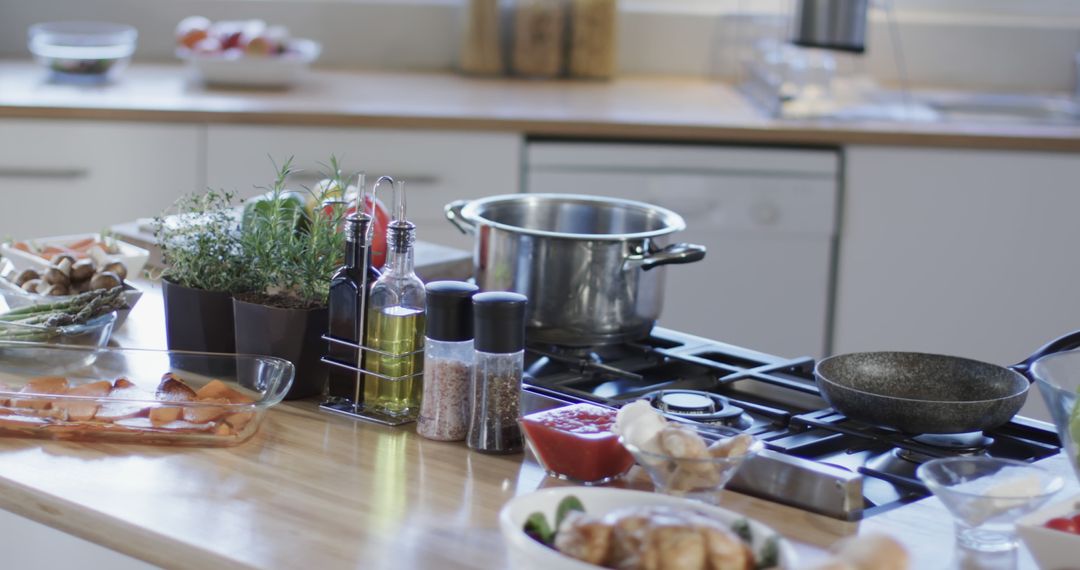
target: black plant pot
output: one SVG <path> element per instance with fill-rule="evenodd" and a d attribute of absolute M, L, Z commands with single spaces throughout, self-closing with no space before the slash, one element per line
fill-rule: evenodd
<path fill-rule="evenodd" d="M 326 343 L 321 337 L 328 329 L 328 312 L 326 308 L 305 310 L 299 309 L 284 309 L 233 299 L 233 310 L 235 321 L 236 347 L 238 353 L 279 357 L 292 362 L 296 369 L 294 381 L 285 399 L 296 399 L 322 394 L 328 373 L 321 359 L 326 349 Z"/>
<path fill-rule="evenodd" d="M 203 352 L 236 353 L 235 344 L 234 325 L 231 294 L 223 292 L 215 292 L 185 287 L 163 280 L 163 291 L 167 345 L 170 350 L 182 350 Z"/>

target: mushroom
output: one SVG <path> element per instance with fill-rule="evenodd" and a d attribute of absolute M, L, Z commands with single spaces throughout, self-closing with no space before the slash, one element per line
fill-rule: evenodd
<path fill-rule="evenodd" d="M 36 278 L 25 281 L 21 286 L 23 290 L 29 293 L 36 293 L 39 287 L 43 282 L 40 278 Z"/>
<path fill-rule="evenodd" d="M 52 265 L 59 265 L 63 261 L 68 259 L 72 265 L 76 261 L 74 257 L 68 254 L 61 254 L 52 258 Z"/>
<path fill-rule="evenodd" d="M 14 282 L 17 286 L 21 287 L 28 281 L 36 279 L 40 279 L 41 275 L 36 271 L 32 269 L 25 269 L 17 276 Z"/>
<path fill-rule="evenodd" d="M 43 279 L 46 283 L 54 285 L 64 285 L 65 287 L 70 284 L 70 279 L 68 274 L 63 271 L 56 265 L 51 265 L 46 271 L 43 277 Z"/>
<path fill-rule="evenodd" d="M 128 274 L 126 266 L 122 262 L 114 261 L 104 266 L 103 271 L 107 272 L 111 272 L 117 275 L 121 281 L 126 280 Z"/>
<path fill-rule="evenodd" d="M 95 272 L 94 262 L 88 259 L 84 259 L 76 262 L 71 268 L 70 279 L 72 283 L 79 283 L 87 281 L 92 278 Z"/>
<path fill-rule="evenodd" d="M 122 286 L 122 281 L 117 274 L 109 271 L 104 271 L 95 275 L 90 282 L 90 288 L 95 290 L 100 289 L 113 289 L 111 288 Z"/>
<path fill-rule="evenodd" d="M 50 286 L 49 290 L 45 295 L 54 296 L 64 296 L 69 294 L 69 287 L 61 284 L 54 284 Z"/>

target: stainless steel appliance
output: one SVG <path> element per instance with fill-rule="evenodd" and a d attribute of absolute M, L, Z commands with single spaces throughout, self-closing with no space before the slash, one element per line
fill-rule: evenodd
<path fill-rule="evenodd" d="M 639 339 L 647 336 L 662 311 L 664 284 L 664 265 L 690 263 L 705 258 L 704 246 L 682 243 L 668 244 L 671 235 L 686 228 L 682 217 L 668 209 L 630 200 L 566 194 L 517 194 L 450 203 L 446 209 L 447 218 L 464 232 L 475 234 L 474 263 L 476 284 L 484 291 L 513 291 L 529 296 L 526 324 L 530 340 L 565 345 L 592 346 Z"/>
<path fill-rule="evenodd" d="M 646 341 L 586 349 L 533 344 L 527 349 L 524 412 L 560 405 L 565 402 L 587 401 L 615 407 L 644 397 L 670 416 L 702 422 L 723 424 L 748 432 L 763 441 L 767 449 L 744 465 L 729 486 L 733 490 L 840 519 L 854 520 L 879 513 L 928 496 L 930 491 L 915 477 L 915 469 L 929 458 L 978 454 L 1033 462 L 1057 454 L 1062 447 L 1052 425 L 1017 416 L 1001 427 L 972 434 L 910 436 L 853 420 L 831 409 L 819 394 L 813 378 L 814 361 L 809 358 L 786 359 L 658 327 Z"/>
<path fill-rule="evenodd" d="M 865 52 L 868 0 L 798 0 L 792 43 L 805 47 L 820 48 L 859 53 Z"/>

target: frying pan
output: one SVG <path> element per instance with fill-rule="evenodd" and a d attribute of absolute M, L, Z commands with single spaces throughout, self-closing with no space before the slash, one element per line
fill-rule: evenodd
<path fill-rule="evenodd" d="M 1026 375 L 1030 365 L 1043 356 L 1080 347 L 1080 330 L 1051 341 L 1021 363 L 1005 367 L 960 357 L 911 352 L 867 352 L 836 355 L 819 361 L 815 367 L 815 379 L 822 396 L 835 409 L 850 418 L 912 434 L 945 434 L 975 432 L 995 428 L 1008 422 L 1024 405 L 1032 380 Z"/>

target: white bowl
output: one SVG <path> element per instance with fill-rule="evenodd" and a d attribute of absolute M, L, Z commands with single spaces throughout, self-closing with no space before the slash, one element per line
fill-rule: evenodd
<path fill-rule="evenodd" d="M 289 43 L 290 52 L 278 55 L 236 56 L 229 54 L 204 54 L 181 48 L 176 53 L 179 58 L 187 62 L 194 78 L 206 84 L 257 87 L 282 88 L 294 85 L 303 80 L 311 63 L 317 59 L 321 51 L 321 45 L 313 40 L 303 39 L 291 39 Z"/>
<path fill-rule="evenodd" d="M 752 550 L 759 553 L 767 538 L 780 535 L 767 526 L 737 513 L 695 501 L 654 493 L 610 488 L 573 486 L 546 489 L 516 497 L 505 504 L 499 513 L 499 526 L 508 548 L 511 568 L 519 569 L 556 570 L 595 570 L 599 567 L 569 557 L 536 541 L 523 531 L 524 522 L 533 513 L 542 512 L 549 521 L 554 521 L 556 508 L 559 502 L 568 495 L 576 496 L 583 504 L 587 513 L 598 516 L 602 516 L 614 510 L 631 506 L 667 506 L 693 510 L 729 526 L 737 520 L 746 520 L 749 524 L 753 539 Z M 778 543 L 780 555 L 780 568 L 790 569 L 797 567 L 796 555 L 790 544 L 781 538 Z"/>
<path fill-rule="evenodd" d="M 129 279 L 139 277 L 149 258 L 150 252 L 146 250 L 116 239 L 119 254 L 106 254 L 107 260 L 92 257 L 97 265 L 107 261 L 121 261 L 127 269 Z M 0 244 L 0 256 L 9 260 L 18 273 L 26 269 L 42 271 L 49 267 L 50 261 L 36 255 L 14 248 L 9 243 Z M 55 236 L 36 239 L 22 240 L 40 246 L 63 246 L 87 238 L 96 237 L 100 234 L 89 233 L 61 236 Z"/>
<path fill-rule="evenodd" d="M 1043 570 L 1060 570 L 1080 568 L 1080 535 L 1073 534 L 1043 527 L 1045 523 L 1051 519 L 1080 513 L 1080 495 L 1076 495 L 1067 500 L 1052 503 L 1036 511 L 1025 516 L 1017 521 L 1017 532 L 1035 559 L 1039 568 Z"/>

